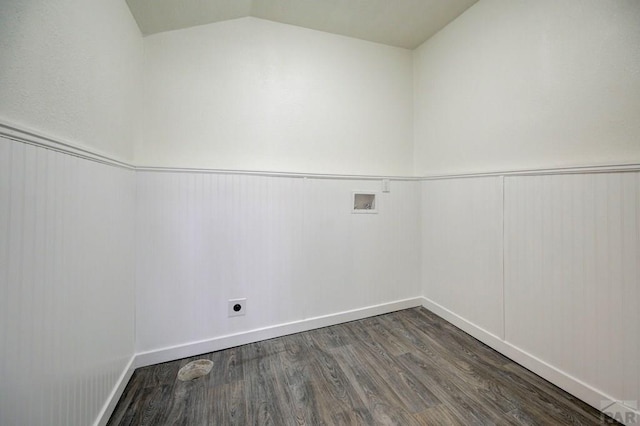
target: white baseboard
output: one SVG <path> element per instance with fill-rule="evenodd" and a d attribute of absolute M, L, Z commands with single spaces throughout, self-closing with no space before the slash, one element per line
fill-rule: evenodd
<path fill-rule="evenodd" d="M 608 395 L 536 357 L 491 333 L 427 298 L 422 297 L 422 306 L 499 352 L 538 375 L 597 409 L 605 412 L 625 425 L 640 425 L 640 411 L 626 405 L 624 401 L 617 401 Z"/>
<path fill-rule="evenodd" d="M 225 349 L 245 344 L 338 324 L 410 308 L 421 306 L 423 301 L 422 297 L 416 297 L 387 303 L 291 322 L 210 339 L 162 349 L 136 354 L 129 361 L 96 419 L 93 426 L 106 426 L 115 408 L 136 368 Z"/>
<path fill-rule="evenodd" d="M 174 360 L 229 348 L 259 341 L 338 324 L 419 306 L 423 305 L 423 299 L 419 297 L 411 298 L 372 306 L 291 322 L 213 338 L 201 341 L 192 342 L 185 344 L 146 352 L 138 353 L 135 358 L 135 368 Z"/>
<path fill-rule="evenodd" d="M 135 361 L 135 355 L 130 359 L 115 385 L 107 400 L 103 406 L 94 423 L 94 426 L 105 426 L 109 420 L 111 415 L 113 412 L 129 381 L 132 376 L 135 369 L 134 365 Z"/>
<path fill-rule="evenodd" d="M 440 305 L 424 297 L 416 297 L 368 307 L 326 315 L 209 339 L 137 354 L 130 360 L 93 426 L 105 426 L 135 369 L 136 368 L 224 349 L 268 339 L 311 330 L 419 306 L 422 306 L 516 362 L 597 409 L 604 412 L 627 426 L 640 425 L 640 412 L 636 406 L 631 406 L 624 401 L 618 401 L 572 376 L 470 322 Z"/>

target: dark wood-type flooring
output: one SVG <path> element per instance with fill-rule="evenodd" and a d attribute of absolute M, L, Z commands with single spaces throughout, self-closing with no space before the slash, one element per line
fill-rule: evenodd
<path fill-rule="evenodd" d="M 401 425 L 469 425 L 508 424 L 563 425 L 567 424 L 596 425 L 612 422 L 594 409 L 505 357 L 423 308 L 414 308 L 388 314 L 260 342 L 136 370 L 111 418 L 109 425 Z M 214 367 L 209 375 L 189 382 L 176 380 L 178 370 L 190 361 L 203 358 L 213 361 Z"/>

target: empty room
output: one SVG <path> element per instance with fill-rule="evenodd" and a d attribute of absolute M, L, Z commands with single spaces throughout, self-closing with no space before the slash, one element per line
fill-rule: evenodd
<path fill-rule="evenodd" d="M 0 426 L 173 425 L 483 425 L 640 424 L 640 0 L 0 0 Z"/>

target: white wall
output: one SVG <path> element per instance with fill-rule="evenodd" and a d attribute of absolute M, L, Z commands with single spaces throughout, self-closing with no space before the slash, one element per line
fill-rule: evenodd
<path fill-rule="evenodd" d="M 290 178 L 230 174 L 139 172 L 137 180 L 137 253 L 136 336 L 138 352 L 156 351 L 179 345 L 187 345 L 228 335 L 417 297 L 419 293 L 419 182 L 393 181 L 391 192 L 379 194 L 379 214 L 351 214 L 353 190 L 380 190 L 381 181 Z M 246 317 L 227 318 L 227 299 L 248 297 Z"/>
<path fill-rule="evenodd" d="M 640 173 L 613 173 L 594 175 L 520 177 L 508 177 L 505 181 L 505 309 L 506 339 L 522 349 L 618 400 L 640 401 L 640 366 L 640 284 Z"/>
<path fill-rule="evenodd" d="M 471 334 L 564 389 L 599 409 L 613 401 L 623 402 L 608 411 L 614 413 L 632 409 L 640 398 L 640 310 L 640 172 L 595 174 L 514 176 L 435 180 L 422 182 L 422 280 L 426 306 Z"/>
<path fill-rule="evenodd" d="M 514 350 L 530 367 L 595 405 L 594 394 L 629 400 L 640 400 L 638 290 L 640 185 L 637 174 L 534 177 L 478 178 L 423 182 L 393 181 L 391 194 L 382 194 L 379 215 L 353 215 L 349 211 L 352 190 L 380 190 L 380 181 L 188 173 L 132 172 L 0 138 L 0 207 L 0 352 L 0 424 L 87 424 L 95 420 L 135 351 L 152 352 L 232 335 L 412 298 L 423 292 L 431 304 Z M 639 161 L 638 86 L 638 2 L 480 2 L 415 53 L 415 105 L 413 99 L 411 52 L 250 18 L 153 36 L 146 39 L 145 139 L 136 141 L 143 42 L 122 3 L 19 2 L 4 3 L 0 27 L 0 120 L 23 125 L 112 155 L 150 165 L 357 174 L 411 174 L 414 128 L 416 174 Z M 248 296 L 248 315 L 228 320 L 226 299 Z M 134 348 L 134 273 L 136 325 Z"/>
<path fill-rule="evenodd" d="M 0 138 L 0 396 L 0 425 L 85 426 L 95 421 L 132 358 L 134 346 L 134 206 L 135 184 L 133 172 L 41 148 Z"/>
<path fill-rule="evenodd" d="M 541 168 L 574 165 L 631 163 L 640 163 L 640 49 L 640 2 L 633 0 L 602 1 L 598 0 L 565 0 L 517 1 L 481 0 L 415 51 L 415 108 L 414 112 L 415 142 L 414 170 L 417 175 Z"/>
<path fill-rule="evenodd" d="M 0 395 L 0 425 L 90 425 L 102 416 L 112 394 L 127 376 L 134 351 L 134 172 L 15 141 L 0 139 Z M 126 161 L 133 160 L 133 141 L 139 136 L 143 53 L 142 37 L 124 1 L 101 0 L 97 1 L 63 0 L 53 2 L 4 0 L 0 11 L 0 133 L 22 140 L 35 139 L 23 130 L 34 132 L 50 139 Z"/>
<path fill-rule="evenodd" d="M 92 1 L 72 0 L 41 1 L 29 0 L 2 0 L 0 20 L 0 121 L 39 132 L 53 138 L 60 139 L 126 160 L 133 159 L 133 140 L 139 137 L 143 51 L 142 37 L 125 2 L 109 0 Z"/>
<path fill-rule="evenodd" d="M 412 54 L 406 50 L 253 18 L 233 20 L 145 37 L 145 64 L 144 139 L 136 145 L 136 161 L 142 165 L 318 173 L 392 175 L 410 175 L 412 166 Z"/>
<path fill-rule="evenodd" d="M 502 227 L 502 177 L 448 179 L 422 182 L 422 250 L 421 265 L 422 293 L 432 301 L 450 310 L 472 322 L 484 330 L 496 336 L 503 337 L 504 328 L 503 317 L 503 288 L 502 265 L 503 260 Z"/>

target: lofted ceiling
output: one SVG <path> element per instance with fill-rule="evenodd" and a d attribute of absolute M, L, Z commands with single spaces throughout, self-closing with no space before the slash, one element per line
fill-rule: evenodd
<path fill-rule="evenodd" d="M 478 0 L 127 0 L 130 9 L 144 35 L 244 17 L 249 16 L 352 37 L 409 49 L 414 49 L 474 4 Z"/>

